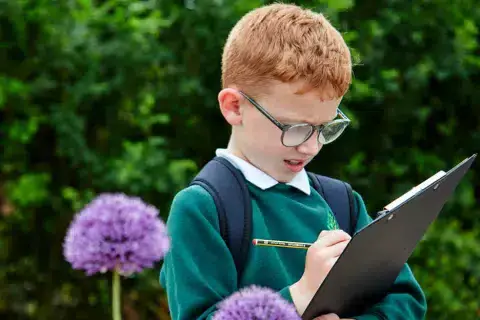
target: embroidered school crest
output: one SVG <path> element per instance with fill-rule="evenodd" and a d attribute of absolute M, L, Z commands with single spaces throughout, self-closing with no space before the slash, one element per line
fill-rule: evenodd
<path fill-rule="evenodd" d="M 330 210 L 328 216 L 327 228 L 330 230 L 340 229 L 339 228 L 339 226 L 332 212 Z"/>

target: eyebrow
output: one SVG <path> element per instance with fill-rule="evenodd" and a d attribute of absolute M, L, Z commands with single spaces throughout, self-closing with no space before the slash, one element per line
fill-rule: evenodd
<path fill-rule="evenodd" d="M 325 121 L 321 123 L 317 124 L 311 122 L 307 120 L 297 121 L 289 119 L 287 119 L 284 117 L 280 116 L 276 117 L 274 116 L 277 120 L 284 124 L 309 124 L 314 126 L 323 125 L 328 123 L 334 120 L 338 115 L 338 112 L 333 119 Z"/>

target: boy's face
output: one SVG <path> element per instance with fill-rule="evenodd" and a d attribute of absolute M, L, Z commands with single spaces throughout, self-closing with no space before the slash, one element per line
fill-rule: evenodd
<path fill-rule="evenodd" d="M 247 161 L 280 182 L 288 182 L 310 162 L 317 154 L 323 146 L 318 141 L 318 131 L 314 132 L 306 141 L 297 146 L 287 147 L 282 139 L 282 130 L 271 121 L 237 90 L 231 89 L 225 89 L 218 95 L 222 112 L 226 119 L 233 127 L 233 134 L 229 149 L 236 155 Z M 249 96 L 279 122 L 286 125 L 303 124 L 321 125 L 333 120 L 337 117 L 337 111 L 341 98 L 334 99 L 333 88 L 325 88 L 322 92 L 314 91 L 298 94 L 302 87 L 302 83 L 275 83 L 269 87 L 268 93 L 258 96 Z M 248 96 L 249 92 L 243 92 Z"/>

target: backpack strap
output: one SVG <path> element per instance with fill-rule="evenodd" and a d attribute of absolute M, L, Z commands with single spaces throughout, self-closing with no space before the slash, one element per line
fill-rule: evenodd
<path fill-rule="evenodd" d="M 352 188 L 348 183 L 335 179 L 309 172 L 308 173 L 314 188 L 325 200 L 332 210 L 341 229 L 351 235 L 355 232 L 355 230 L 358 218 L 358 214 L 354 199 Z M 345 201 L 346 198 L 349 201 Z"/>
<path fill-rule="evenodd" d="M 230 163 L 227 159 L 217 156 L 208 162 L 191 182 L 191 185 L 200 185 L 211 194 L 216 206 L 220 225 L 220 233 L 232 254 L 236 266 L 238 279 L 240 278 L 247 258 L 251 235 L 252 223 L 252 213 L 251 200 L 245 179 L 242 173 Z"/>

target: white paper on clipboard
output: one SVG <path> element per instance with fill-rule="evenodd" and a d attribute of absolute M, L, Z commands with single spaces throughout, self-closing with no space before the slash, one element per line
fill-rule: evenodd
<path fill-rule="evenodd" d="M 396 199 L 383 208 L 389 211 L 390 211 L 394 209 L 424 189 L 437 181 L 443 177 L 446 173 L 445 171 L 439 171 L 434 175 L 420 184 L 416 186 L 406 193 Z"/>

